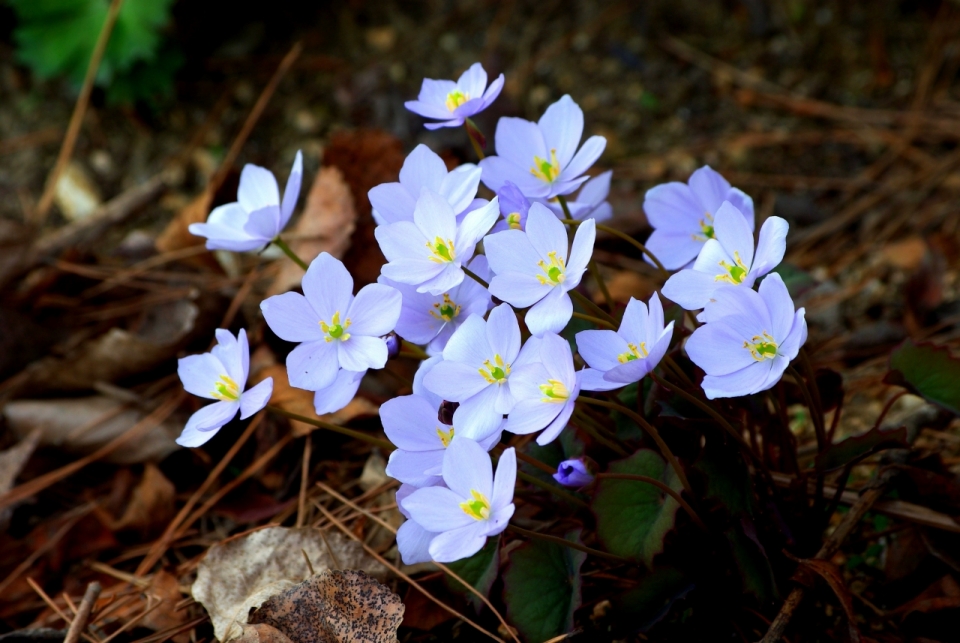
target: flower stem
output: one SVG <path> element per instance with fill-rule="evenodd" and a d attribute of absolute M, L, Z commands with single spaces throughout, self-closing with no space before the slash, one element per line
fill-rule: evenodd
<path fill-rule="evenodd" d="M 818 413 L 816 404 L 806 381 L 793 365 L 788 365 L 787 370 L 796 381 L 810 413 L 815 430 L 818 446 L 818 451 L 823 452 L 827 446 L 827 439 L 822 416 Z"/>
<path fill-rule="evenodd" d="M 595 476 L 598 479 L 612 479 L 629 480 L 643 482 L 655 486 L 678 502 L 681 506 L 688 514 L 697 526 L 707 532 L 706 526 L 691 506 L 683 499 L 681 494 L 676 491 L 663 482 L 654 478 L 646 476 L 634 474 L 616 473 L 600 473 Z"/>
<path fill-rule="evenodd" d="M 655 427 L 639 414 L 622 404 L 581 396 L 577 398 L 577 402 L 602 406 L 620 412 L 634 420 L 655 442 L 670 465 L 674 470 L 683 487 L 691 497 L 695 497 L 693 490 L 680 464 Z"/>
<path fill-rule="evenodd" d="M 465 266 L 461 266 L 461 268 L 465 274 L 481 285 L 486 289 L 489 289 L 489 283 L 484 280 L 477 275 Z"/>
<path fill-rule="evenodd" d="M 605 552 L 598 550 L 558 537 L 540 533 L 524 529 L 511 524 L 506 528 L 517 534 L 532 539 L 540 540 L 553 543 L 583 552 L 594 556 L 629 564 L 636 565 L 634 561 Z"/>
<path fill-rule="evenodd" d="M 576 290 L 571 290 L 567 292 L 584 308 L 587 309 L 597 316 L 605 320 L 611 325 L 615 331 L 617 327 L 616 324 L 617 320 L 603 310 L 588 298 Z"/>
<path fill-rule="evenodd" d="M 558 487 L 547 483 L 527 473 L 517 470 L 517 478 L 558 496 L 566 500 L 572 504 L 584 508 L 590 507 L 586 502 Z"/>
<path fill-rule="evenodd" d="M 612 330 L 616 330 L 616 326 L 611 323 L 597 317 L 576 312 L 572 312 L 573 317 L 594 323 L 596 325 L 611 329 Z"/>
<path fill-rule="evenodd" d="M 268 405 L 266 408 L 270 411 L 281 416 L 291 419 L 303 422 L 310 425 L 335 432 L 350 437 L 361 440 L 378 447 L 391 451 L 395 449 L 394 445 L 387 440 L 375 437 L 362 432 L 337 425 L 313 418 L 293 413 L 274 405 Z"/>
<path fill-rule="evenodd" d="M 576 427 L 582 430 L 598 442 L 615 452 L 622 457 L 630 456 L 630 452 L 622 446 L 605 436 L 599 431 L 589 422 L 589 418 L 581 412 L 576 417 Z"/>
<path fill-rule="evenodd" d="M 477 133 L 482 136 L 479 129 L 473 121 L 469 118 L 464 121 L 464 126 L 474 150 L 479 160 L 483 160 L 485 157 L 481 143 L 476 137 Z"/>
<path fill-rule="evenodd" d="M 429 355 L 420 347 L 405 340 L 401 340 L 401 346 L 403 350 L 401 350 L 400 355 L 423 360 L 429 359 Z"/>
<path fill-rule="evenodd" d="M 615 305 L 613 300 L 602 276 L 597 262 L 591 258 L 588 263 L 588 269 L 598 286 L 610 311 L 615 311 Z"/>
<path fill-rule="evenodd" d="M 665 278 L 669 273 L 665 268 L 658 258 L 652 253 L 642 244 L 630 236 L 623 232 L 605 225 L 600 224 L 596 224 L 596 229 L 618 237 L 634 246 L 649 258 L 661 272 Z M 570 218 L 561 220 L 564 223 L 568 225 L 579 225 L 584 222 Z"/>
<path fill-rule="evenodd" d="M 275 245 L 289 258 L 305 271 L 309 268 L 308 264 L 301 260 L 286 243 L 278 236 L 271 242 Z"/>

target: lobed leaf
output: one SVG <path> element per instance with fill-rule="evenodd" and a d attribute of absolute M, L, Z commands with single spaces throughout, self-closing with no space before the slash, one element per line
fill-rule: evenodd
<path fill-rule="evenodd" d="M 948 349 L 928 344 L 917 344 L 908 339 L 892 352 L 890 359 L 890 370 L 884 382 L 900 385 L 922 396 L 926 399 L 956 414 L 960 414 L 960 361 L 951 354 Z"/>

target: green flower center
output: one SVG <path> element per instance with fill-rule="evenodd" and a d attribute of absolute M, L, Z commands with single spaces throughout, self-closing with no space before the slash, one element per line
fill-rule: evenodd
<path fill-rule="evenodd" d="M 645 345 L 645 342 L 641 342 L 639 347 L 632 343 L 628 343 L 628 351 L 618 355 L 618 362 L 622 364 L 639 359 L 648 357 L 648 352 Z"/>
<path fill-rule="evenodd" d="M 461 307 L 451 300 L 449 294 L 443 294 L 443 302 L 436 302 L 432 304 L 432 309 L 428 311 L 430 315 L 436 319 L 445 322 L 450 322 L 460 314 Z"/>
<path fill-rule="evenodd" d="M 552 251 L 547 254 L 551 262 L 548 263 L 542 260 L 538 261 L 538 265 L 544 274 L 536 276 L 538 280 L 542 285 L 557 286 L 565 280 L 565 263 L 563 259 L 558 257 L 557 251 Z"/>
<path fill-rule="evenodd" d="M 223 401 L 239 401 L 239 386 L 232 378 L 227 375 L 220 375 L 219 379 L 214 385 L 214 391 L 210 393 L 211 397 Z"/>
<path fill-rule="evenodd" d="M 561 172 L 561 168 L 556 155 L 556 149 L 551 149 L 549 160 L 534 155 L 534 163 L 530 171 L 536 177 L 548 183 L 554 182 Z"/>
<path fill-rule="evenodd" d="M 479 369 L 479 372 L 489 384 L 501 384 L 506 381 L 511 371 L 511 365 L 504 362 L 503 358 L 498 354 L 496 354 L 492 363 L 489 359 L 484 361 L 484 368 Z"/>
<path fill-rule="evenodd" d="M 459 505 L 466 514 L 477 521 L 489 519 L 490 514 L 490 505 L 488 499 L 482 494 L 475 490 L 471 490 L 472 499 L 464 502 Z"/>
<path fill-rule="evenodd" d="M 463 92 L 459 89 L 455 89 L 448 94 L 446 99 L 445 104 L 449 111 L 453 112 L 460 106 L 467 102 L 470 98 L 469 94 Z"/>
<path fill-rule="evenodd" d="M 437 434 L 444 448 L 449 446 L 453 438 L 455 433 L 455 429 L 451 426 L 449 430 L 445 431 L 439 427 L 436 428 Z"/>
<path fill-rule="evenodd" d="M 539 388 L 544 395 L 541 401 L 548 403 L 562 403 L 569 399 L 569 392 L 565 385 L 560 381 L 555 379 L 549 379 L 546 384 L 539 385 Z"/>
<path fill-rule="evenodd" d="M 757 335 L 752 338 L 752 342 L 744 341 L 743 347 L 749 350 L 753 358 L 758 362 L 762 362 L 766 360 L 774 359 L 778 353 L 778 344 L 771 335 L 765 331 L 761 335 Z"/>
<path fill-rule="evenodd" d="M 444 240 L 437 236 L 433 242 L 427 242 L 426 246 L 430 249 L 431 253 L 430 260 L 437 263 L 444 263 L 453 262 L 456 256 L 454 244 L 452 240 Z"/>
<path fill-rule="evenodd" d="M 332 316 L 329 324 L 321 320 L 319 324 L 326 337 L 324 338 L 326 342 L 331 342 L 335 340 L 346 341 L 352 336 L 344 331 L 351 325 L 351 320 L 348 318 L 341 323 L 339 310 Z"/>
<path fill-rule="evenodd" d="M 741 284 L 744 280 L 749 271 L 748 267 L 744 263 L 740 257 L 739 252 L 735 250 L 734 255 L 734 263 L 731 264 L 726 261 L 721 261 L 717 263 L 725 270 L 725 274 L 716 275 L 715 280 L 737 285 Z"/>

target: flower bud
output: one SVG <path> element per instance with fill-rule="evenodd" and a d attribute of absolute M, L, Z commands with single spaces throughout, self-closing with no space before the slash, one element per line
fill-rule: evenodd
<path fill-rule="evenodd" d="M 595 477 L 591 471 L 595 469 L 593 461 L 589 458 L 582 456 L 578 458 L 566 460 L 560 463 L 556 472 L 553 476 L 555 480 L 563 486 L 572 487 L 582 487 L 594 481 Z"/>
<path fill-rule="evenodd" d="M 390 333 L 382 337 L 385 341 L 388 352 L 388 360 L 397 357 L 400 351 L 401 345 L 401 341 L 397 334 L 391 331 Z"/>
<path fill-rule="evenodd" d="M 454 413 L 459 406 L 458 402 L 445 401 L 443 401 L 438 410 L 438 418 L 439 422 L 448 426 L 453 425 L 453 419 Z"/>

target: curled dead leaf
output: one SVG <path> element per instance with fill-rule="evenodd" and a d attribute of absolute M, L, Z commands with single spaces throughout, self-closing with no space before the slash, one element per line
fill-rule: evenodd
<path fill-rule="evenodd" d="M 284 235 L 293 251 L 308 264 L 322 252 L 327 252 L 340 259 L 350 246 L 350 240 L 356 225 L 357 214 L 352 194 L 340 170 L 334 167 L 324 167 L 318 172 L 307 198 L 303 211 L 293 228 Z M 303 270 L 293 262 L 284 260 L 279 273 L 267 291 L 267 295 L 279 294 L 299 285 L 303 276 Z"/>
<path fill-rule="evenodd" d="M 91 397 L 47 400 L 19 400 L 7 403 L 2 410 L 11 430 L 21 438 L 36 430 L 41 432 L 40 445 L 59 448 L 71 453 L 86 454 L 95 451 L 128 430 L 147 416 L 148 412 L 107 396 L 89 396 Z M 160 460 L 179 448 L 174 441 L 182 429 L 182 424 L 166 421 L 137 440 L 128 442 L 106 456 L 105 461 L 121 464 L 129 464 Z"/>
<path fill-rule="evenodd" d="M 355 570 L 334 570 L 319 574 L 264 602 L 251 616 L 251 622 L 269 624 L 286 635 L 294 643 L 397 643 L 396 632 L 403 618 L 404 606 L 399 596 L 363 572 Z"/>
<path fill-rule="evenodd" d="M 292 643 L 286 635 L 270 625 L 262 623 L 256 624 L 248 624 L 243 626 L 243 633 L 239 638 L 235 639 L 236 643 Z"/>
<path fill-rule="evenodd" d="M 339 567 L 364 570 L 381 578 L 387 572 L 384 567 L 365 553 L 360 545 L 336 533 L 326 533 L 326 543 L 318 529 L 302 528 L 269 527 L 232 538 L 210 548 L 198 567 L 197 578 L 191 589 L 194 598 L 204 606 L 210 616 L 217 638 L 221 641 L 228 641 L 243 634 L 243 625 L 247 623 L 250 610 L 258 607 L 269 598 L 295 586 L 311 574 L 303 555 L 308 557 L 314 571 L 318 572 Z M 336 560 L 331 559 L 330 550 Z"/>

